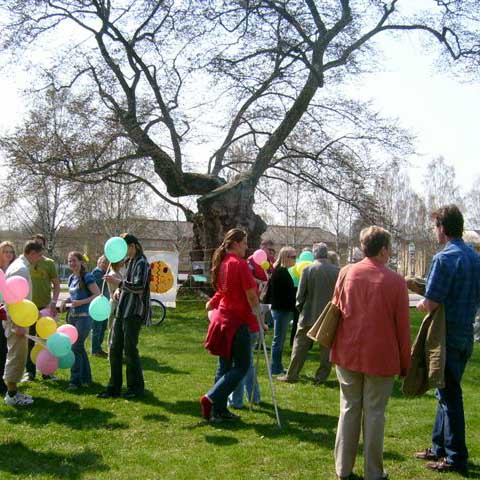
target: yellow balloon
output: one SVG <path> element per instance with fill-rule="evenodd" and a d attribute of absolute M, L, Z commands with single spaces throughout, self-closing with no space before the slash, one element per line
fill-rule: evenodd
<path fill-rule="evenodd" d="M 308 261 L 304 261 L 297 263 L 294 268 L 295 268 L 298 275 L 298 277 L 300 277 L 302 272 L 305 268 L 313 263 L 314 262 Z"/>
<path fill-rule="evenodd" d="M 39 314 L 38 309 L 32 301 L 24 299 L 20 302 L 11 304 L 8 305 L 8 311 L 11 318 L 14 323 L 19 326 L 24 327 L 28 327 L 32 325 L 37 321 Z"/>
<path fill-rule="evenodd" d="M 46 348 L 44 345 L 40 344 L 35 344 L 30 353 L 30 357 L 32 362 L 35 364 L 39 353 L 44 349 Z"/>
<path fill-rule="evenodd" d="M 57 329 L 57 325 L 54 319 L 50 317 L 42 317 L 37 321 L 36 328 L 37 333 L 42 339 L 47 339 L 51 334 L 55 333 Z"/>

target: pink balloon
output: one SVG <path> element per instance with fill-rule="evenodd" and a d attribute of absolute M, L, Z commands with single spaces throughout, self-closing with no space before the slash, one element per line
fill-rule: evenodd
<path fill-rule="evenodd" d="M 46 349 L 43 350 L 41 350 L 37 357 L 36 367 L 42 374 L 47 375 L 51 375 L 57 370 L 58 366 L 58 358 L 54 356 Z"/>
<path fill-rule="evenodd" d="M 255 251 L 252 256 L 254 261 L 259 265 L 260 265 L 265 261 L 267 260 L 267 255 L 265 251 L 261 249 L 259 249 Z"/>
<path fill-rule="evenodd" d="M 6 284 L 3 293 L 3 297 L 4 301 L 8 304 L 14 303 L 18 303 L 26 298 L 30 290 L 28 281 L 24 278 L 20 276 L 13 276 L 6 279 Z"/>
<path fill-rule="evenodd" d="M 62 333 L 69 337 L 70 340 L 72 345 L 77 341 L 78 337 L 78 332 L 75 326 L 69 324 L 65 324 L 57 328 L 57 332 Z"/>

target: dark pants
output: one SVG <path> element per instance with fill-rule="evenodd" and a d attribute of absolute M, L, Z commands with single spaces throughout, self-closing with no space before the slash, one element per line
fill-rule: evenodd
<path fill-rule="evenodd" d="M 125 353 L 126 371 L 126 378 L 128 390 L 137 394 L 143 394 L 144 390 L 144 378 L 137 346 L 142 322 L 141 317 L 137 316 L 133 316 L 122 319 L 118 317 L 114 320 L 113 331 L 109 354 L 111 373 L 109 384 L 107 390 L 114 394 L 120 394 L 122 386 L 122 368 L 123 352 Z"/>
<path fill-rule="evenodd" d="M 240 382 L 245 376 L 249 370 L 251 358 L 250 334 L 247 325 L 242 325 L 237 331 L 234 337 L 232 345 L 232 354 L 231 358 L 219 357 L 218 365 L 215 378 L 215 384 L 206 395 L 212 400 L 213 404 L 214 413 L 220 413 L 227 410 L 227 403 L 228 397 L 235 389 Z"/>
<path fill-rule="evenodd" d="M 447 347 L 446 355 L 445 376 L 445 387 L 436 391 L 436 396 L 438 400 L 438 406 L 432 436 L 432 450 L 439 457 L 446 457 L 448 463 L 463 467 L 467 466 L 468 452 L 465 437 L 465 423 L 461 382 L 462 377 L 468 360 L 472 354 L 473 346 L 473 342 L 469 343 L 463 348 L 455 348 Z"/>
<path fill-rule="evenodd" d="M 0 394 L 5 394 L 7 390 L 6 386 L 3 380 L 4 370 L 6 361 L 7 351 L 7 341 L 1 320 L 0 321 Z"/>
<path fill-rule="evenodd" d="M 91 344 L 92 350 L 92 354 L 98 353 L 102 351 L 102 345 L 107 325 L 107 320 L 101 321 L 95 321 L 94 319 L 92 326 L 92 340 Z"/>

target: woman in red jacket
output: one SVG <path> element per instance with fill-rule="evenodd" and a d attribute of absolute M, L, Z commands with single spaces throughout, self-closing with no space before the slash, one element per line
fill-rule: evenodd
<path fill-rule="evenodd" d="M 405 376 L 410 364 L 410 331 L 408 294 L 405 279 L 387 267 L 391 251 L 391 236 L 384 228 L 373 226 L 361 230 L 360 241 L 365 257 L 362 261 L 344 268 L 340 271 L 334 294 L 334 301 L 340 308 L 342 315 L 331 351 L 331 361 L 335 364 L 340 385 L 340 412 L 335 447 L 336 475 L 342 479 L 351 477 L 359 442 L 360 430 L 363 428 L 364 480 L 379 480 L 386 477 L 383 467 L 383 444 L 386 406 L 392 390 L 395 375 Z"/>
<path fill-rule="evenodd" d="M 210 320 L 205 346 L 212 354 L 220 356 L 214 386 L 200 400 L 202 408 L 202 416 L 207 420 L 218 422 L 239 418 L 227 409 L 227 401 L 230 394 L 236 387 L 248 371 L 251 361 L 250 331 L 259 331 L 257 318 L 260 318 L 260 308 L 256 284 L 248 265 L 244 259 L 247 247 L 247 235 L 242 229 L 232 229 L 227 232 L 221 245 L 215 252 L 213 256 L 212 275 L 212 283 L 216 289 L 216 293 L 206 305 Z"/>

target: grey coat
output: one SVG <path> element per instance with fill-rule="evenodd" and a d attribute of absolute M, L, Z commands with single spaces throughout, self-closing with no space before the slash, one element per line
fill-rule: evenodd
<path fill-rule="evenodd" d="M 327 304 L 332 298 L 339 271 L 339 267 L 332 264 L 326 259 L 314 260 L 314 263 L 303 270 L 299 283 L 296 299 L 296 306 L 300 313 L 298 325 L 301 327 L 313 325 Z"/>

